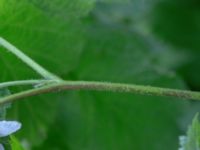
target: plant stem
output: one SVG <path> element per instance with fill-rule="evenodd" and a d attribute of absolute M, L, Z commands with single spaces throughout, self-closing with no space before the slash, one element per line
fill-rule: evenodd
<path fill-rule="evenodd" d="M 43 84 L 55 82 L 54 80 L 22 80 L 18 81 L 12 81 L 1 83 L 0 84 L 0 89 L 6 88 L 12 86 L 26 85 L 30 85 Z"/>
<path fill-rule="evenodd" d="M 46 79 L 62 80 L 60 78 L 53 74 L 48 71 L 33 60 L 29 57 L 23 53 L 23 52 L 7 41 L 1 37 L 0 38 L 0 45 L 7 49 L 7 50 L 15 55 L 26 64 L 39 74 Z"/>
<path fill-rule="evenodd" d="M 15 94 L 5 97 L 0 99 L 0 104 L 2 104 L 22 99 L 28 97 L 45 93 L 68 90 L 91 90 L 102 91 L 123 92 L 132 93 L 145 95 L 164 96 L 181 98 L 183 99 L 200 100 L 200 92 L 195 92 L 182 90 L 178 90 L 165 88 L 154 87 L 148 86 L 135 85 L 125 84 L 116 83 L 100 82 L 80 81 L 64 81 L 48 85 L 43 87 L 25 91 Z"/>
<path fill-rule="evenodd" d="M 0 37 L 0 44 L 10 52 L 17 56 L 20 59 L 34 70 L 41 75 L 46 79 L 50 79 L 48 80 L 31 80 L 15 81 L 3 83 L 0 84 L 0 88 L 4 88 L 10 86 L 22 85 L 46 83 L 52 83 L 50 84 L 45 84 L 41 87 L 39 87 L 35 89 L 24 91 L 4 97 L 0 99 L 0 104 L 2 104 L 22 99 L 28 97 L 41 94 L 44 93 L 52 92 L 66 90 L 89 90 L 104 91 L 123 92 L 139 94 L 148 95 L 160 96 L 164 96 L 175 97 L 185 99 L 200 100 L 200 92 L 195 92 L 182 90 L 178 90 L 165 88 L 153 87 L 149 86 L 135 85 L 128 84 L 112 83 L 105 82 L 75 81 L 64 81 L 55 75 L 51 73 L 38 64 L 33 60 L 26 55 L 21 51 L 11 44 L 4 39 Z"/>

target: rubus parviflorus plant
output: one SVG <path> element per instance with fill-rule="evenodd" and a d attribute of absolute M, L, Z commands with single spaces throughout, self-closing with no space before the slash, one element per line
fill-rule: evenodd
<path fill-rule="evenodd" d="M 134 149 L 141 150 L 200 150 L 200 127 L 197 114 L 191 122 L 192 118 L 199 110 L 200 93 L 195 91 L 200 91 L 200 70 L 199 38 L 198 5 L 194 1 L 178 0 L 103 0 L 99 1 L 91 0 L 19 0 L 0 0 L 0 97 L 0 149 L 13 150 L 29 149 L 38 150 L 43 149 L 54 150 L 58 149 L 65 150 L 130 150 Z M 192 122 L 192 124 L 186 134 L 187 126 Z M 10 135 L 21 128 L 15 135 Z"/>

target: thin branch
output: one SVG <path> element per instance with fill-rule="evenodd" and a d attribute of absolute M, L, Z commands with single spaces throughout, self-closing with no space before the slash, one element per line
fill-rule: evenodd
<path fill-rule="evenodd" d="M 76 90 L 89 90 L 102 91 L 123 92 L 146 95 L 163 96 L 174 97 L 178 98 L 196 100 L 200 100 L 200 92 L 195 92 L 182 90 L 178 90 L 165 88 L 154 87 L 148 86 L 135 85 L 127 84 L 114 83 L 102 82 L 79 81 L 64 81 L 48 85 L 43 87 L 25 91 L 15 94 L 5 97 L 0 99 L 0 104 L 2 104 L 14 101 L 20 100 L 24 98 L 45 93 L 61 91 Z"/>
<path fill-rule="evenodd" d="M 4 47 L 5 48 L 10 52 L 14 54 L 16 56 L 26 64 L 39 74 L 46 79 L 50 79 L 59 80 L 57 81 L 61 80 L 60 78 L 53 74 L 48 71 L 44 68 L 29 57 L 23 53 L 23 52 L 7 41 L 1 37 L 0 38 L 0 46 Z"/>
<path fill-rule="evenodd" d="M 0 89 L 6 88 L 12 86 L 27 85 L 41 85 L 49 83 L 53 83 L 54 82 L 55 84 L 55 80 L 21 80 L 17 81 L 12 81 L 1 83 L 0 84 Z"/>

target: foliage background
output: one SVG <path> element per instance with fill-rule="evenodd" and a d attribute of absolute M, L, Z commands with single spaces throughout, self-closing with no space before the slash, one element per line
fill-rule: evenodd
<path fill-rule="evenodd" d="M 121 82 L 181 89 L 200 90 L 200 57 L 200 3 L 196 0 L 129 0 L 125 1 L 115 0 L 103 0 L 99 1 L 91 0 L 55 0 L 51 1 L 45 0 L 0 0 L 0 35 L 15 45 L 43 66 L 66 80 L 91 80 Z M 53 150 L 61 149 L 70 150 L 129 150 L 133 149 L 144 150 L 174 150 L 178 149 L 178 136 L 184 134 L 195 113 L 199 111 L 199 103 L 177 99 L 103 92 L 76 92 L 70 91 L 68 92 L 49 94 L 26 99 L 15 103 L 7 111 L 7 119 L 15 119 L 23 122 L 23 129 L 16 135 L 26 148 L 36 150 L 44 149 Z M 11 54 L 0 48 L 0 82 L 12 80 L 41 78 Z M 10 88 L 10 92 L 16 92 L 23 89 Z"/>

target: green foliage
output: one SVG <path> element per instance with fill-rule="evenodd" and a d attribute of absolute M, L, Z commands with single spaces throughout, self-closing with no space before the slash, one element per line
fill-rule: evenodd
<path fill-rule="evenodd" d="M 187 8 L 193 9 L 188 1 L 183 3 L 183 7 L 179 8 L 180 0 L 165 0 L 161 1 L 155 0 L 130 0 L 125 2 L 120 0 L 108 0 L 97 1 L 96 6 L 94 0 L 19 0 L 0 0 L 0 36 L 6 39 L 50 71 L 67 80 L 92 80 L 150 85 L 172 88 L 184 89 L 188 87 L 187 83 L 198 90 L 199 70 L 195 65 L 199 63 L 198 39 L 200 39 L 198 35 L 199 28 L 194 15 L 198 15 L 198 11 L 181 13 Z M 40 150 L 44 149 L 53 150 L 57 149 L 82 150 L 130 150 L 134 149 L 141 150 L 176 150 L 178 146 L 178 137 L 183 129 L 182 120 L 193 108 L 192 103 L 174 98 L 165 98 L 112 93 L 86 92 L 71 92 L 49 94 L 26 99 L 12 104 L 12 108 L 7 111 L 7 119 L 19 120 L 23 124 L 23 128 L 16 134 L 17 138 L 11 137 L 11 145 L 14 150 L 22 149 L 17 139 L 25 145 L 27 149 Z M 0 82 L 15 80 L 41 78 L 11 54 L 6 52 L 4 48 L 0 47 Z M 12 93 L 22 91 L 28 88 L 37 88 L 30 86 L 18 88 L 0 89 L 0 97 Z M 198 123 L 197 118 L 187 135 L 191 137 L 191 142 L 195 142 L 194 135 Z M 0 115 L 4 120 L 6 106 L 0 107 Z M 189 49 L 182 51 L 178 48 Z"/>
<path fill-rule="evenodd" d="M 133 96 L 125 94 L 117 94 L 90 92 L 76 92 L 70 94 L 67 99 L 62 101 L 54 125 L 50 128 L 48 138 L 42 146 L 37 148 L 37 150 L 46 148 L 50 149 L 56 149 L 60 144 L 60 149 L 78 150 L 79 149 L 95 150 L 107 149 L 111 150 L 132 149 L 138 149 L 142 150 L 149 149 L 176 149 L 178 146 L 177 138 L 179 134 L 178 126 L 175 120 L 180 117 L 185 110 L 187 103 L 176 99 L 167 102 L 167 98 L 162 98 L 139 96 Z M 136 34 L 131 34 L 127 31 L 118 28 L 114 29 L 99 23 L 90 24 L 87 34 L 88 43 L 86 43 L 83 54 L 80 61 L 79 66 L 73 74 L 77 80 L 93 80 L 134 83 L 140 84 L 155 85 L 170 87 L 183 88 L 184 84 L 177 76 L 172 74 L 167 70 L 158 71 L 161 69 L 158 59 L 157 61 L 158 66 L 154 63 L 158 56 L 154 52 L 150 50 L 149 46 L 144 44 L 143 39 Z M 63 140 L 55 141 L 55 137 L 60 137 Z M 162 147 L 166 144 L 169 147 Z M 158 138 L 160 142 L 155 142 Z"/>
<path fill-rule="evenodd" d="M 10 136 L 10 140 L 11 148 L 13 150 L 25 150 L 23 148 L 16 137 L 12 136 Z"/>
<path fill-rule="evenodd" d="M 59 75 L 64 75 L 72 70 L 76 65 L 82 50 L 81 48 L 83 43 L 81 24 L 77 19 L 63 20 L 45 15 L 50 11 L 41 10 L 38 5 L 42 6 L 47 4 L 52 5 L 53 2 L 46 1 L 45 3 L 40 4 L 40 1 L 34 1 L 34 4 L 30 1 L 26 0 L 18 1 L 8 0 L 1 0 L 0 3 L 0 32 L 2 37 L 4 37 L 13 43 L 40 63 L 49 69 Z M 39 144 L 45 136 L 45 134 L 47 127 L 52 121 L 57 107 L 57 102 L 60 96 L 53 96 L 55 100 L 48 100 L 53 97 L 50 94 L 49 98 L 37 97 L 33 100 L 21 102 L 14 105 L 13 106 L 10 114 L 12 118 L 19 119 L 24 124 L 24 128 L 20 133 L 22 138 L 25 136 L 32 141 L 32 144 Z M 33 72 L 9 53 L 1 48 L 0 56 L 1 60 L 0 67 L 8 71 L 3 71 L 0 78 L 3 81 L 25 79 L 37 77 Z M 66 14 L 70 11 L 77 12 L 73 9 L 77 9 L 78 6 L 83 7 L 82 5 L 85 3 L 84 9 L 73 15 L 81 15 L 92 8 L 85 6 L 89 5 L 89 1 L 84 2 L 77 0 L 72 3 L 69 1 L 66 3 L 71 3 L 70 7 L 66 4 L 65 12 Z M 48 116 L 44 114 L 48 109 Z M 56 4 L 60 6 L 60 3 Z M 12 68 L 18 68 L 16 70 Z M 32 109 L 33 105 L 35 109 Z M 35 137 L 41 137 L 39 139 Z"/>
<path fill-rule="evenodd" d="M 200 148 L 200 128 L 199 115 L 197 114 L 194 118 L 192 122 L 192 124 L 189 128 L 187 134 L 187 136 L 181 136 L 180 139 L 180 143 L 181 147 L 180 150 L 199 150 Z"/>

